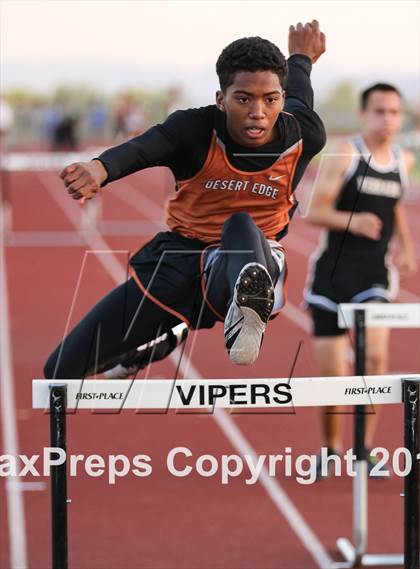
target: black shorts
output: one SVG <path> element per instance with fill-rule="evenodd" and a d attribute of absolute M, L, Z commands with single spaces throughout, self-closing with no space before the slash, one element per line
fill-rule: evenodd
<path fill-rule="evenodd" d="M 200 240 L 187 238 L 175 232 L 167 231 L 158 234 L 131 257 L 130 262 L 132 276 L 143 293 L 151 300 L 166 311 L 176 316 L 187 324 L 191 329 L 212 327 L 218 319 L 203 300 L 202 287 L 202 275 L 201 270 L 203 253 L 208 245 Z"/>
<path fill-rule="evenodd" d="M 394 299 L 398 291 L 398 271 L 390 264 L 385 264 L 382 259 L 373 259 L 369 262 L 356 259 L 343 259 L 340 267 L 334 267 L 334 261 L 327 251 L 309 269 L 309 274 L 304 293 L 305 304 L 309 307 L 312 316 L 314 336 L 336 336 L 344 334 L 347 330 L 338 328 L 337 323 L 337 317 L 338 303 L 389 302 Z"/>
<path fill-rule="evenodd" d="M 308 307 L 312 317 L 312 335 L 316 337 L 341 336 L 347 333 L 347 329 L 338 327 L 338 315 L 336 311 L 331 311 L 314 304 L 309 304 Z M 382 297 L 372 297 L 365 302 L 388 302 Z"/>

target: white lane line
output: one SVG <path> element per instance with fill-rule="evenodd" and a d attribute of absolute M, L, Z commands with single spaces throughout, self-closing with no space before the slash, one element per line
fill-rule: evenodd
<path fill-rule="evenodd" d="M 5 228 L 4 210 L 0 203 L 0 321 L 0 398 L 1 422 L 4 454 L 9 454 L 15 456 L 19 456 L 17 424 L 12 358 L 9 315 L 9 306 L 4 238 Z M 6 492 L 8 519 L 10 556 L 11 569 L 26 569 L 28 565 L 24 505 L 22 490 L 19 486 L 6 485 Z M 9 477 L 10 482 L 16 481 L 17 477 Z"/>
<path fill-rule="evenodd" d="M 112 237 L 115 236 L 127 236 L 146 237 L 156 232 L 156 223 L 137 219 L 138 220 L 102 220 L 98 222 L 98 231 L 103 235 Z M 163 223 L 161 228 L 164 229 Z"/>
<path fill-rule="evenodd" d="M 14 231 L 7 234 L 5 244 L 10 247 L 23 247 L 27 248 L 32 247 L 50 247 L 79 246 L 84 244 L 84 240 L 77 231 Z"/>
<path fill-rule="evenodd" d="M 322 544 L 278 481 L 278 480 L 270 476 L 266 467 L 264 466 L 260 475 L 259 481 L 273 502 L 277 510 L 281 513 L 297 536 L 301 541 L 320 569 L 328 569 L 332 566 L 334 562 Z M 234 448 L 243 456 L 250 455 L 255 463 L 257 462 L 257 454 L 231 417 L 225 410 L 216 408 L 214 418 L 217 423 Z"/>
<path fill-rule="evenodd" d="M 321 543 L 280 484 L 277 479 L 270 476 L 266 467 L 264 465 L 259 478 L 259 482 L 270 497 L 276 508 L 280 512 L 316 562 L 320 569 L 329 569 L 335 563 Z M 235 449 L 243 456 L 250 455 L 256 464 L 257 458 L 257 453 L 246 438 L 230 415 L 226 410 L 216 408 L 213 417 L 220 428 Z M 193 378 L 202 379 L 201 375 L 187 356 L 181 363 L 180 368 L 182 372 L 188 372 Z M 179 348 L 169 356 L 177 367 L 180 359 L 180 350 Z"/>
<path fill-rule="evenodd" d="M 270 477 L 268 471 L 264 469 L 260 482 L 275 505 L 277 509 L 283 516 L 316 562 L 320 569 L 329 569 L 333 563 L 332 559 L 278 482 Z M 241 453 L 256 456 L 256 452 L 229 415 L 223 410 L 213 416 L 219 427 L 237 451 Z M 115 264 L 111 263 L 110 255 L 98 255 L 98 259 L 117 285 L 121 282 L 121 273 L 125 269 L 114 256 L 114 261 L 120 265 L 117 271 Z M 110 250 L 105 241 L 99 234 L 86 235 L 86 242 L 92 250 Z M 198 378 L 202 377 L 189 359 L 185 358 L 181 363 L 181 370 L 190 370 L 194 377 Z M 47 184 L 46 187 L 65 213 L 67 211 L 62 200 L 58 196 L 57 192 L 54 193 L 53 188 Z M 169 357 L 176 366 L 179 361 L 179 354 L 175 351 Z"/>
<path fill-rule="evenodd" d="M 152 198 L 146 194 L 140 193 L 138 187 L 127 180 L 122 181 L 118 181 L 119 189 L 113 193 L 113 197 L 116 197 L 131 208 L 148 217 L 150 223 L 154 224 L 162 230 L 169 230 L 164 222 L 164 204 L 159 204 Z M 154 186 L 149 183 L 149 187 Z"/>
<path fill-rule="evenodd" d="M 282 315 L 285 316 L 309 335 L 311 335 L 312 326 L 310 317 L 295 305 L 288 300 L 278 316 L 281 318 Z"/>
<path fill-rule="evenodd" d="M 57 202 L 65 215 L 73 226 L 82 233 L 83 228 L 82 225 L 82 208 L 85 207 L 89 208 L 91 205 L 88 201 L 85 206 L 82 206 L 80 202 L 72 199 L 66 192 L 60 179 L 57 174 L 50 172 L 37 172 L 33 175 L 38 179 L 39 183 L 45 186 L 53 199 Z"/>
<path fill-rule="evenodd" d="M 29 482 L 14 480 L 9 480 L 6 484 L 6 488 L 17 489 L 24 491 L 43 491 L 47 489 L 47 484 L 44 482 Z"/>

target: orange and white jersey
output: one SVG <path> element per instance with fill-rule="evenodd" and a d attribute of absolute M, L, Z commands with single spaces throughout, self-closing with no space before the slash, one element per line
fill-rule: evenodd
<path fill-rule="evenodd" d="M 229 163 L 224 144 L 214 131 L 205 163 L 195 176 L 187 180 L 177 181 L 178 190 L 173 198 L 169 201 L 166 221 L 170 229 L 188 238 L 199 239 L 207 243 L 219 243 L 223 224 L 233 214 L 239 212 L 247 212 L 268 239 L 276 239 L 288 224 L 291 216 L 291 209 L 297 205 L 292 190 L 292 184 L 296 166 L 302 151 L 302 139 L 296 135 L 293 142 L 281 153 L 270 167 L 259 171 L 249 172 L 239 170 Z"/>

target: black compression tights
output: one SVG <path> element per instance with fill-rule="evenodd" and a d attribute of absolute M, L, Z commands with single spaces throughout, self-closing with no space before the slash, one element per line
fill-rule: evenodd
<path fill-rule="evenodd" d="M 255 224 L 248 213 L 235 213 L 224 224 L 221 239 L 221 248 L 225 253 L 220 254 L 214 263 L 207 279 L 207 295 L 211 303 L 220 313 L 225 315 L 231 302 L 235 284 L 242 267 L 251 262 L 258 262 L 266 267 L 273 281 L 276 279 L 278 268 L 273 258 L 269 244 L 262 232 Z"/>
<path fill-rule="evenodd" d="M 110 361 L 164 333 L 180 323 L 179 319 L 162 309 L 144 296 L 132 278 L 131 279 L 118 287 L 97 303 L 69 334 L 50 356 L 44 368 L 45 378 L 58 379 L 83 378 L 93 374 L 98 367 L 103 367 L 104 362 Z M 231 216 L 224 224 L 222 233 L 221 246 L 227 253 L 218 257 L 207 280 L 208 286 L 207 294 L 211 302 L 224 315 L 230 303 L 236 280 L 243 266 L 250 262 L 259 262 L 265 266 L 274 280 L 276 273 L 276 267 L 268 242 L 247 213 L 239 213 Z"/>
<path fill-rule="evenodd" d="M 50 356 L 44 368 L 45 377 L 57 379 L 82 378 L 94 374 L 97 367 L 96 362 L 100 364 L 113 359 L 149 341 L 180 323 L 179 319 L 159 307 L 151 301 L 144 297 L 134 280 L 130 280 L 116 288 L 96 304 L 76 326 Z"/>

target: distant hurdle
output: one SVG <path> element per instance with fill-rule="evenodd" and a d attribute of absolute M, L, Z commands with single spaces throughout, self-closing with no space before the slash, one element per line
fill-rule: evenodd
<path fill-rule="evenodd" d="M 366 554 L 368 535 L 368 476 L 365 446 L 365 415 L 363 406 L 355 404 L 354 446 L 356 457 L 356 476 L 353 480 L 353 544 L 347 538 L 338 538 L 337 547 L 348 563 L 348 567 L 386 565 L 402 565 L 405 559 L 406 567 L 419 568 L 419 524 L 418 515 L 419 493 L 419 480 L 418 476 L 419 462 L 419 454 L 412 454 L 414 475 L 406 478 L 404 490 L 405 504 L 405 528 L 404 532 L 405 548 L 405 555 L 399 554 Z M 403 328 L 420 328 L 420 303 L 372 303 L 352 304 L 339 304 L 338 317 L 338 324 L 340 328 L 354 329 L 355 374 L 362 376 L 365 374 L 366 344 L 366 327 Z M 410 449 L 412 444 L 418 447 L 419 425 L 418 420 L 414 423 L 405 423 L 405 446 Z M 418 392 L 408 390 L 402 395 L 406 414 L 408 413 L 407 406 L 418 405 Z M 408 495 L 412 496 L 412 502 L 408 499 Z"/>
<path fill-rule="evenodd" d="M 1 193 L 0 198 L 4 212 L 5 220 L 4 220 L 7 244 L 13 245 L 17 242 L 14 238 L 11 202 L 10 189 L 11 178 L 12 173 L 25 172 L 40 173 L 48 171 L 53 172 L 57 175 L 57 182 L 59 183 L 58 173 L 65 167 L 76 162 L 87 162 L 98 156 L 106 147 L 89 148 L 83 152 L 8 152 L 1 157 L 0 172 Z M 80 224 L 79 230 L 83 233 L 88 233 L 97 230 L 102 212 L 100 200 L 88 200 L 81 211 Z M 66 243 L 80 244 L 80 240 L 74 239 L 73 232 L 60 232 L 60 238 L 64 239 Z M 27 237 L 30 238 L 31 231 Z"/>
<path fill-rule="evenodd" d="M 233 380 L 229 379 L 141 380 L 130 381 L 126 380 L 33 380 L 33 408 L 42 409 L 50 413 L 50 446 L 67 451 L 66 413 L 78 410 L 136 410 L 140 412 L 153 409 L 205 412 L 212 413 L 216 408 L 254 410 L 301 407 L 335 405 L 370 405 L 404 403 L 405 445 L 412 459 L 412 467 L 405 478 L 405 538 L 404 569 L 418 569 L 419 551 L 418 531 L 419 527 L 419 506 L 418 499 L 419 471 L 417 458 L 420 452 L 418 432 L 419 421 L 420 375 L 399 376 L 387 375 L 383 376 L 358 376 L 325 378 L 257 379 Z M 52 569 L 68 569 L 67 510 L 67 466 L 65 462 L 51 468 L 52 546 Z"/>
<path fill-rule="evenodd" d="M 136 235 L 146 236 L 165 226 L 161 217 L 147 221 L 143 219 L 141 223 L 136 219 L 103 218 L 103 196 L 98 195 L 93 199 L 75 202 L 82 206 L 78 214 L 73 217 L 75 229 L 49 230 L 35 230 L 15 229 L 13 219 L 12 194 L 18 184 L 13 181 L 15 176 L 24 173 L 35 176 L 43 189 L 59 203 L 64 204 L 58 196 L 66 197 L 64 187 L 58 175 L 62 169 L 74 162 L 88 162 L 102 153 L 107 147 L 88 148 L 82 152 L 12 152 L 4 153 L 0 158 L 0 200 L 3 212 L 6 246 L 31 246 L 35 243 L 39 246 L 49 246 L 53 243 L 57 246 L 77 246 L 84 245 L 89 237 L 97 233 L 108 236 L 119 236 Z M 132 199 L 125 197 L 121 200 L 126 203 L 135 211 L 138 206 L 136 198 Z M 71 199 L 67 198 L 67 210 L 72 212 Z M 158 204 L 151 205 L 158 210 L 163 212 Z M 46 172 L 52 175 L 45 177 Z"/>

